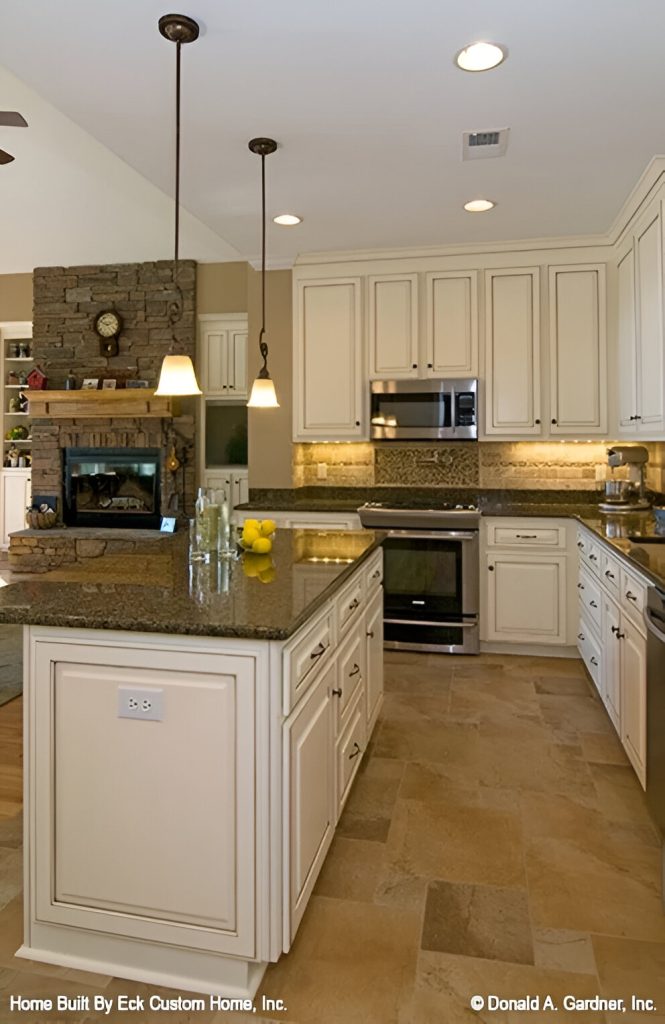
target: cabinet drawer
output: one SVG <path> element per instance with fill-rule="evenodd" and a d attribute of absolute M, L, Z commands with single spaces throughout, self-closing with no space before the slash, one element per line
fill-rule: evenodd
<path fill-rule="evenodd" d="M 364 679 L 364 655 L 365 639 L 364 632 L 355 629 L 348 637 L 339 650 L 337 666 L 338 666 L 336 689 L 334 693 L 337 699 L 337 720 L 342 728 L 347 716 L 348 710 L 356 694 Z"/>
<path fill-rule="evenodd" d="M 598 581 L 581 566 L 579 577 L 578 585 L 580 605 L 584 610 L 584 614 L 593 624 L 600 631 L 601 603 L 601 593 Z"/>
<path fill-rule="evenodd" d="M 601 581 L 608 591 L 615 596 L 619 595 L 621 588 L 621 566 L 617 559 L 607 551 L 602 550 L 601 554 L 600 571 Z"/>
<path fill-rule="evenodd" d="M 593 539 L 586 531 L 578 530 L 577 541 L 577 546 L 579 553 L 581 563 L 587 566 L 590 570 L 596 574 L 600 574 L 602 548 L 600 544 Z"/>
<path fill-rule="evenodd" d="M 349 793 L 354 778 L 363 754 L 366 738 L 363 694 L 361 689 L 354 700 L 350 709 L 347 723 L 336 744 L 336 779 L 337 815 L 340 815 Z"/>
<path fill-rule="evenodd" d="M 549 527 L 532 527 L 527 525 L 522 527 L 506 526 L 491 526 L 488 532 L 488 544 L 492 546 L 507 546 L 556 548 L 565 546 L 565 528 Z"/>
<path fill-rule="evenodd" d="M 308 624 L 305 631 L 297 635 L 283 654 L 284 686 L 284 713 L 288 714 L 297 703 L 317 676 L 317 670 L 320 665 L 327 663 L 332 654 L 333 624 L 332 609 L 330 609 L 312 624 Z"/>
<path fill-rule="evenodd" d="M 362 572 L 357 572 L 351 581 L 338 596 L 335 602 L 336 618 L 339 638 L 349 628 L 352 623 L 360 620 L 362 616 L 363 598 L 363 585 Z"/>
<path fill-rule="evenodd" d="M 382 584 L 383 578 L 383 554 L 380 550 L 370 558 L 369 563 L 365 571 L 365 592 L 368 597 Z"/>
<path fill-rule="evenodd" d="M 622 567 L 621 572 L 621 587 L 620 602 L 622 610 L 632 619 L 642 632 L 644 632 L 643 613 L 646 602 L 647 584 Z"/>
<path fill-rule="evenodd" d="M 599 639 L 591 625 L 585 617 L 581 616 L 578 634 L 578 647 L 583 660 L 598 692 L 601 693 L 601 652 Z"/>

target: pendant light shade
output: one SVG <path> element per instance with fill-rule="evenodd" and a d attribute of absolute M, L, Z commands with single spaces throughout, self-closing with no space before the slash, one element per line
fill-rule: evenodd
<path fill-rule="evenodd" d="M 192 361 L 190 357 L 186 355 L 169 354 L 164 357 L 162 364 L 158 386 L 155 392 L 155 396 L 189 396 L 202 394 L 197 381 Z"/>
<path fill-rule="evenodd" d="M 248 145 L 251 152 L 261 156 L 262 218 L 262 265 L 261 272 L 262 302 L 262 324 L 259 336 L 259 348 L 263 364 L 253 384 L 250 396 L 247 405 L 252 408 L 278 408 L 279 404 L 274 385 L 267 367 L 268 346 L 265 340 L 266 296 L 265 264 L 266 258 L 266 225 L 265 172 L 265 156 L 275 152 L 277 144 L 274 140 L 267 138 L 254 138 Z"/>
<path fill-rule="evenodd" d="M 161 35 L 169 41 L 176 44 L 175 174 L 173 286 L 178 298 L 169 305 L 169 318 L 172 328 L 182 316 L 183 308 L 182 295 L 178 284 L 179 252 L 180 164 L 181 57 L 181 45 L 193 42 L 199 37 L 199 25 L 186 15 L 166 14 L 159 19 L 158 25 Z M 169 353 L 163 358 L 158 386 L 155 392 L 156 396 L 186 396 L 202 394 L 197 381 L 193 364 L 190 356 L 173 352 L 176 342 L 174 334 Z"/>

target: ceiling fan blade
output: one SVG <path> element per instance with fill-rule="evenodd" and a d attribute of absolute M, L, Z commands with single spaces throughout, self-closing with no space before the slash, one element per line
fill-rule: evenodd
<path fill-rule="evenodd" d="M 24 117 L 19 113 L 14 111 L 0 111 L 0 126 L 23 127 L 27 127 L 28 124 Z"/>
<path fill-rule="evenodd" d="M 0 149 L 0 165 L 8 164 L 14 160 L 14 156 L 4 150 Z"/>

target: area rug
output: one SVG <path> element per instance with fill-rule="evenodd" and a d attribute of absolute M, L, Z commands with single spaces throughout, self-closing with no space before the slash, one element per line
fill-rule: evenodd
<path fill-rule="evenodd" d="M 0 706 L 18 696 L 22 691 L 22 626 L 14 625 L 0 625 Z"/>

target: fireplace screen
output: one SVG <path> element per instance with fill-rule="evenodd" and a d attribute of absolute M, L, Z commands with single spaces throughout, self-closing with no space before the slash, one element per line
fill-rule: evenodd
<path fill-rule="evenodd" d="M 68 525 L 87 526 L 155 528 L 160 525 L 160 473 L 161 453 L 159 449 L 116 449 L 68 448 L 64 454 L 64 487 L 63 518 Z"/>

